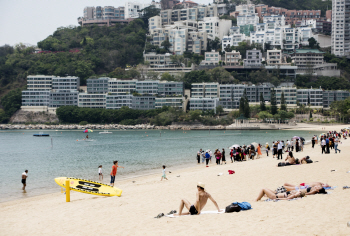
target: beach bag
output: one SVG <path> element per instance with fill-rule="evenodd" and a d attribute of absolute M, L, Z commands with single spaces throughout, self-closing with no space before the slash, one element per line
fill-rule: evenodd
<path fill-rule="evenodd" d="M 240 206 L 241 208 L 241 210 L 247 210 L 251 209 L 251 204 L 247 202 L 240 202 L 242 203 L 236 202 L 231 203 L 234 205 L 236 204 Z"/>
<path fill-rule="evenodd" d="M 267 149 L 270 150 L 270 149 L 269 145 Z"/>
<path fill-rule="evenodd" d="M 310 159 L 307 159 L 306 162 L 309 164 L 314 162 Z"/>
<path fill-rule="evenodd" d="M 229 175 L 236 173 L 234 172 L 236 171 L 230 170 L 228 170 Z"/>
<path fill-rule="evenodd" d="M 225 208 L 225 213 L 228 213 L 237 212 L 241 211 L 241 207 L 237 204 L 232 204 L 228 206 Z"/>

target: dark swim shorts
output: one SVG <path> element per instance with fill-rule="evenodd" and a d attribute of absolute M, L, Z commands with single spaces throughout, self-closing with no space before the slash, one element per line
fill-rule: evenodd
<path fill-rule="evenodd" d="M 195 207 L 196 206 L 192 205 L 191 206 L 189 211 L 191 215 L 197 215 L 198 213 L 198 212 Z"/>
<path fill-rule="evenodd" d="M 22 184 L 26 184 L 26 179 L 22 179 Z"/>

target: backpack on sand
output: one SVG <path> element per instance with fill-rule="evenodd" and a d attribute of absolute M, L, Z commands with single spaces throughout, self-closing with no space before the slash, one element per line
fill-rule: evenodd
<path fill-rule="evenodd" d="M 241 211 L 241 207 L 237 204 L 232 204 L 228 206 L 225 208 L 225 213 L 228 213 L 237 212 Z"/>

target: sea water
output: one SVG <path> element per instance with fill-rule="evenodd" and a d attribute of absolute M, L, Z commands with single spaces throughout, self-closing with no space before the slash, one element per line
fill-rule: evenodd
<path fill-rule="evenodd" d="M 100 129 L 88 134 L 91 141 L 83 141 L 86 135 L 81 130 L 59 131 L 43 131 L 51 135 L 47 137 L 36 137 L 32 135 L 39 132 L 32 130 L 0 131 L 0 202 L 60 191 L 60 187 L 55 183 L 54 178 L 59 177 L 74 177 L 98 181 L 98 166 L 103 165 L 104 183 L 109 183 L 111 169 L 114 160 L 118 160 L 120 165 L 126 169 L 118 169 L 116 181 L 126 178 L 153 173 L 161 173 L 162 165 L 166 165 L 168 170 L 181 167 L 191 167 L 196 165 L 196 153 L 201 148 L 205 150 L 209 149 L 213 151 L 217 148 L 226 150 L 226 158 L 229 158 L 229 147 L 235 144 L 246 145 L 255 142 L 264 145 L 267 141 L 271 147 L 272 141 L 290 139 L 294 136 L 299 136 L 309 140 L 316 133 L 312 131 L 290 131 L 282 130 L 272 131 L 214 130 L 187 131 L 179 130 L 174 131 L 168 130 L 110 130 L 111 134 L 99 134 Z M 28 168 L 28 175 L 26 192 L 22 192 L 21 174 Z"/>

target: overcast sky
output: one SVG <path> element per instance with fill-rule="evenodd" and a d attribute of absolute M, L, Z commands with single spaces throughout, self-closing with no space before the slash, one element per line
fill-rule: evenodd
<path fill-rule="evenodd" d="M 78 25 L 77 20 L 78 17 L 83 16 L 83 10 L 85 6 L 115 6 L 113 7 L 123 6 L 127 0 L 0 0 L 0 8 L 2 13 L 0 15 L 0 47 L 5 44 L 14 45 L 20 43 L 28 43 L 33 45 L 49 36 L 59 27 L 73 25 Z M 193 0 L 198 3 L 205 4 L 213 2 L 212 0 Z M 151 0 L 136 0 L 132 2 L 146 3 L 151 2 Z"/>

